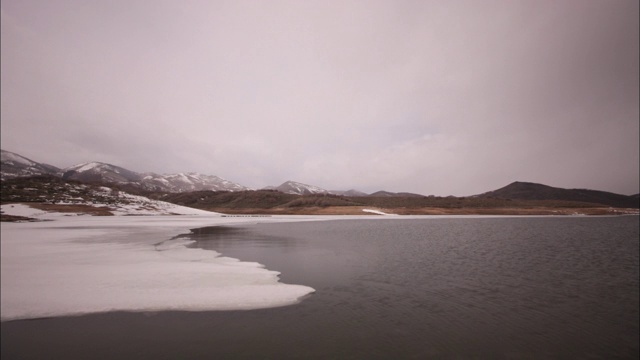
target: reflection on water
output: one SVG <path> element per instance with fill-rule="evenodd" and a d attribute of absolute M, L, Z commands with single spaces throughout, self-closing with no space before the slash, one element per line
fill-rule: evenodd
<path fill-rule="evenodd" d="M 197 247 L 207 249 L 216 250 L 217 245 L 219 250 L 224 247 L 235 245 L 236 246 L 246 244 L 251 247 L 256 247 L 267 246 L 271 247 L 275 246 L 282 247 L 295 246 L 295 239 L 288 237 L 276 237 L 263 235 L 251 230 L 251 227 L 227 226 L 210 226 L 207 227 L 192 229 L 190 233 L 179 235 L 176 237 L 182 237 L 197 241 L 198 243 Z"/>

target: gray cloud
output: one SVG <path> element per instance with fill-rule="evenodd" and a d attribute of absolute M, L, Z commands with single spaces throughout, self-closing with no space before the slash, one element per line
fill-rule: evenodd
<path fill-rule="evenodd" d="M 2 148 L 61 167 L 92 160 L 109 162 L 138 171 L 195 171 L 214 174 L 257 188 L 291 179 L 333 189 L 410 191 L 438 195 L 468 195 L 493 189 L 515 180 L 534 181 L 556 186 L 593 188 L 629 194 L 639 192 L 638 5 L 635 1 L 352 1 L 2 1 Z"/>

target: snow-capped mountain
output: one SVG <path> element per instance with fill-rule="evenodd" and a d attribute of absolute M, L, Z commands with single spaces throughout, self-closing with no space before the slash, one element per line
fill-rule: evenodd
<path fill-rule="evenodd" d="M 27 158 L 9 151 L 1 150 L 0 149 L 1 155 L 0 163 L 1 167 L 0 175 L 1 179 L 6 179 L 18 177 L 22 177 L 44 175 L 51 175 L 56 173 L 60 168 L 43 163 L 39 163 Z"/>
<path fill-rule="evenodd" d="M 216 191 L 236 191 L 253 190 L 247 187 L 214 175 L 208 175 L 192 172 L 170 174 L 140 173 L 107 163 L 99 162 L 87 162 L 62 169 L 49 165 L 33 161 L 22 156 L 2 149 L 2 179 L 40 175 L 53 175 L 66 180 L 74 180 L 87 183 L 120 184 L 122 188 L 131 191 L 142 190 L 174 193 L 211 190 Z M 292 181 L 287 181 L 276 187 L 268 187 L 264 189 L 274 189 L 284 193 L 301 195 L 318 194 L 335 194 L 349 196 L 365 196 L 366 194 L 355 190 L 343 191 L 329 191 L 319 187 Z"/>
<path fill-rule="evenodd" d="M 345 191 L 339 190 L 331 190 L 330 193 L 332 194 L 345 196 L 354 197 L 368 196 L 368 194 L 358 190 L 352 189 L 350 190 Z"/>
<path fill-rule="evenodd" d="M 97 162 L 91 162 L 73 166 L 59 171 L 58 175 L 65 179 L 76 180 L 84 182 L 91 182 L 114 183 L 125 184 L 146 190 L 165 192 L 184 192 L 205 190 L 222 191 L 235 191 L 248 190 L 248 188 L 238 184 L 213 175 L 205 175 L 192 172 L 188 173 L 168 174 L 161 175 L 153 173 L 146 173 L 142 174 L 109 164 Z"/>
<path fill-rule="evenodd" d="M 141 181 L 145 188 L 152 190 L 158 189 L 168 192 L 182 192 L 208 190 L 219 191 L 235 191 L 250 190 L 249 188 L 213 175 L 206 175 L 193 172 L 187 173 L 170 174 L 160 175 L 152 173 L 142 174 L 144 175 Z"/>
<path fill-rule="evenodd" d="M 220 191 L 234 191 L 251 190 L 249 188 L 214 175 L 206 175 L 193 172 L 172 174 L 139 173 L 111 164 L 100 162 L 87 162 L 62 169 L 46 164 L 40 163 L 11 152 L 2 150 L 1 175 L 3 179 L 41 175 L 54 175 L 67 180 L 75 180 L 80 182 L 125 184 L 131 187 L 147 190 L 163 192 L 183 192 L 207 190 Z"/>
<path fill-rule="evenodd" d="M 329 194 L 347 196 L 367 196 L 367 194 L 363 192 L 353 189 L 344 191 L 342 190 L 326 190 L 322 188 L 315 186 L 293 181 L 287 181 L 282 184 L 278 186 L 272 186 L 264 187 L 263 190 L 276 190 L 284 193 L 291 194 L 301 195 L 318 194 Z"/>
<path fill-rule="evenodd" d="M 282 184 L 276 187 L 272 187 L 270 188 L 284 193 L 301 195 L 316 194 L 325 194 L 330 192 L 317 186 L 315 186 L 301 183 L 293 181 L 287 181 Z"/>
<path fill-rule="evenodd" d="M 142 176 L 135 172 L 110 164 L 98 162 L 90 162 L 72 166 L 59 171 L 57 175 L 66 180 L 75 180 L 85 182 L 96 182 L 119 183 L 137 182 L 142 180 Z"/>

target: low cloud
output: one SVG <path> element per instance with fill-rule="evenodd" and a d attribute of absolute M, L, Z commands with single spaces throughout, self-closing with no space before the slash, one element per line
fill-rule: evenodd
<path fill-rule="evenodd" d="M 424 1 L 234 2 L 113 1 L 97 4 L 71 0 L 47 1 L 2 1 L 2 148 L 61 167 L 87 161 L 105 161 L 137 171 L 169 172 L 192 171 L 214 174 L 255 188 L 295 180 L 333 189 L 408 191 L 436 195 L 469 195 L 494 189 L 517 180 L 539 182 L 555 186 L 592 188 L 628 194 L 639 192 L 638 3 L 630 1 Z"/>

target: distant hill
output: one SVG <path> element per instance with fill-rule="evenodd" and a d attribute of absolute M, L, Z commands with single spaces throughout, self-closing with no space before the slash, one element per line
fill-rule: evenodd
<path fill-rule="evenodd" d="M 203 209 L 210 209 L 214 208 L 231 210 L 244 209 L 298 208 L 307 207 L 348 206 L 360 205 L 360 204 L 342 196 L 330 194 L 310 194 L 302 195 L 285 193 L 280 191 L 274 190 L 263 189 L 261 190 L 254 190 L 233 192 L 221 191 L 201 191 L 185 193 L 175 193 L 162 195 L 159 199 L 180 205 Z"/>
<path fill-rule="evenodd" d="M 3 150 L 0 150 L 1 153 L 0 158 L 0 176 L 2 180 L 19 177 L 39 176 L 46 175 L 52 175 L 59 171 L 60 169 L 54 166 L 37 162 L 12 152 Z"/>
<path fill-rule="evenodd" d="M 282 192 L 288 194 L 305 195 L 322 194 L 329 194 L 353 197 L 368 196 L 368 194 L 358 190 L 352 189 L 344 191 L 345 190 L 327 190 L 317 186 L 302 183 L 294 181 L 287 181 L 282 184 L 278 186 L 268 186 L 261 189 L 264 190 L 274 190 Z"/>
<path fill-rule="evenodd" d="M 215 191 L 240 191 L 249 190 L 249 188 L 231 181 L 219 177 L 214 175 L 208 175 L 192 172 L 187 173 L 167 174 L 161 175 L 150 173 L 145 174 L 141 182 L 144 188 L 148 190 L 171 192 L 184 192 L 210 190 Z"/>
<path fill-rule="evenodd" d="M 536 183 L 524 182 L 516 181 L 502 188 L 477 195 L 476 197 L 525 200 L 551 200 L 572 201 L 601 204 L 614 207 L 631 208 L 640 208 L 638 195 L 624 195 L 601 191 L 584 189 L 570 189 L 558 188 Z"/>
<path fill-rule="evenodd" d="M 424 197 L 424 195 L 417 194 L 413 193 L 403 192 L 397 192 L 399 193 L 384 191 L 378 191 L 368 195 L 368 196 L 373 197 Z"/>
<path fill-rule="evenodd" d="M 266 190 L 271 189 L 279 191 L 286 194 L 308 195 L 313 194 L 325 194 L 329 193 L 329 191 L 316 186 L 301 183 L 293 181 L 287 181 L 282 184 L 276 187 L 269 187 L 264 189 Z"/>
<path fill-rule="evenodd" d="M 279 191 L 262 189 L 264 190 L 257 190 L 233 192 L 219 191 L 200 191 L 180 193 L 172 193 L 162 195 L 161 200 L 185 206 L 190 206 L 196 208 L 226 208 L 230 209 L 245 208 L 251 208 L 262 209 L 276 207 L 298 199 L 301 196 L 293 194 L 287 194 Z"/>
<path fill-rule="evenodd" d="M 350 190 L 345 191 L 339 190 L 334 190 L 328 191 L 332 194 L 345 196 L 354 197 L 368 196 L 368 194 L 358 190 L 352 189 Z"/>
<path fill-rule="evenodd" d="M 74 180 L 84 182 L 101 182 L 112 183 L 135 182 L 142 180 L 142 175 L 132 171 L 110 164 L 99 162 L 90 162 L 72 166 L 59 171 L 57 175 L 66 180 Z"/>

